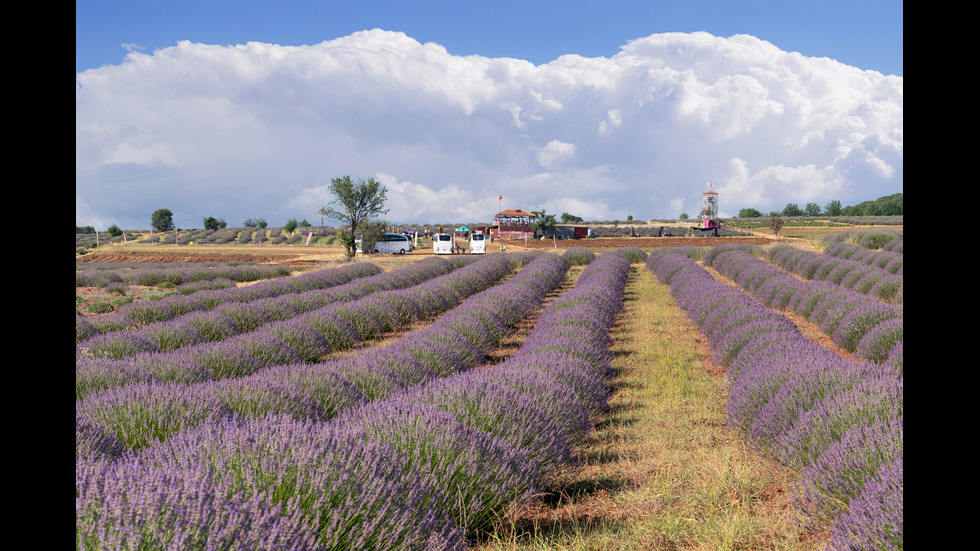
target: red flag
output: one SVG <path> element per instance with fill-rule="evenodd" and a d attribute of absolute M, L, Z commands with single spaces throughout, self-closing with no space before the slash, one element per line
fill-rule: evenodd
<path fill-rule="evenodd" d="M 498 198 L 498 200 L 502 200 L 502 195 L 499 195 Z"/>

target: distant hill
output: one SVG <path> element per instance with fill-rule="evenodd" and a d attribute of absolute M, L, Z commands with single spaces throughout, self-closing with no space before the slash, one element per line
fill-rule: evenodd
<path fill-rule="evenodd" d="M 863 202 L 853 206 L 848 206 L 843 208 L 841 214 L 844 216 L 888 216 L 903 215 L 903 193 L 898 193 L 881 197 L 874 200 Z"/>

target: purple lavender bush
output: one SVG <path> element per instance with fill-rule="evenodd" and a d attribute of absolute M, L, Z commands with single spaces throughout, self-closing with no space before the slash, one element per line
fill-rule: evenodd
<path fill-rule="evenodd" d="M 76 412 L 76 461 L 105 459 L 112 460 L 123 455 L 126 449 L 124 443 L 118 438 L 114 432 L 107 431 L 106 428 L 90 420 L 79 416 Z"/>
<path fill-rule="evenodd" d="M 321 332 L 297 319 L 265 324 L 259 329 L 260 333 L 272 336 L 283 341 L 300 355 L 304 362 L 316 362 L 331 352 L 330 344 Z"/>
<path fill-rule="evenodd" d="M 839 440 L 832 443 L 817 456 L 809 466 L 801 471 L 799 481 L 794 492 L 794 502 L 796 509 L 804 514 L 811 526 L 832 524 L 848 511 L 848 505 L 860 496 L 868 482 L 873 480 L 882 465 L 903 458 L 903 417 L 881 420 L 870 425 L 858 424 L 848 429 Z"/>
<path fill-rule="evenodd" d="M 322 423 L 279 416 L 253 421 L 235 420 L 203 425 L 146 448 L 139 455 L 139 463 L 185 472 L 190 469 L 205 468 L 214 473 L 220 484 L 230 484 L 242 499 L 268 495 L 269 504 L 281 507 L 281 513 L 316 534 L 316 548 L 335 550 L 401 549 L 414 550 L 456 550 L 465 547 L 463 533 L 444 512 L 450 509 L 448 493 L 430 476 L 413 470 L 410 458 L 392 446 L 360 439 L 348 428 L 335 423 Z"/>
<path fill-rule="evenodd" d="M 86 317 L 80 315 L 76 315 L 76 344 L 93 337 L 101 333 L 101 331 L 94 326 Z"/>
<path fill-rule="evenodd" d="M 220 478 L 212 467 L 202 463 L 178 469 L 142 464 L 129 460 L 109 464 L 101 461 L 76 461 L 76 549 L 148 549 L 185 550 L 232 549 L 278 550 L 317 549 L 315 527 L 300 517 L 286 514 L 283 507 L 274 503 L 268 492 L 243 493 L 233 480 Z"/>
<path fill-rule="evenodd" d="M 76 358 L 115 359 L 122 359 L 141 353 L 161 352 L 160 347 L 148 338 L 126 332 L 116 332 L 112 333 L 101 334 L 76 344 Z"/>
<path fill-rule="evenodd" d="M 301 387 L 287 380 L 283 381 L 275 377 L 275 371 L 261 370 L 249 376 L 215 381 L 208 384 L 211 390 L 228 409 L 237 417 L 247 419 L 262 419 L 269 415 L 286 415 L 296 419 L 326 420 L 326 414 L 322 412 L 317 401 Z"/>
<path fill-rule="evenodd" d="M 855 352 L 859 344 L 866 335 L 889 320 L 901 320 L 903 316 L 903 308 L 875 302 L 869 302 L 858 306 L 845 315 L 832 333 L 833 340 L 836 345 L 850 352 Z"/>
<path fill-rule="evenodd" d="M 183 347 L 205 342 L 205 337 L 200 331 L 188 324 L 178 321 L 168 321 L 155 323 L 144 327 L 137 332 L 138 336 L 145 338 L 156 344 L 161 352 L 170 352 Z"/>
<path fill-rule="evenodd" d="M 903 458 L 899 458 L 883 465 L 873 478 L 867 481 L 861 494 L 850 500 L 847 512 L 835 524 L 827 548 L 834 551 L 854 551 L 866 549 L 902 549 L 904 545 L 903 528 Z"/>
<path fill-rule="evenodd" d="M 95 358 L 83 358 L 76 362 L 76 400 L 82 399 L 89 394 L 107 388 L 122 386 L 129 383 L 150 381 L 152 377 L 150 373 L 136 366 L 131 359 L 119 359 L 115 360 Z"/>
<path fill-rule="evenodd" d="M 260 360 L 239 343 L 230 341 L 223 341 L 215 343 L 205 343 L 183 348 L 174 353 L 184 362 L 192 362 L 197 367 L 189 368 L 210 374 L 207 379 L 220 379 L 244 376 L 254 373 L 264 366 Z"/>
<path fill-rule="evenodd" d="M 447 510 L 459 527 L 471 536 L 493 528 L 505 515 L 512 505 L 526 500 L 543 488 L 543 480 L 527 467 L 527 454 L 513 448 L 506 442 L 464 424 L 451 414 L 423 405 L 400 395 L 348 411 L 334 422 L 348 428 L 359 440 L 383 443 L 410 458 L 410 470 L 423 474 L 447 490 L 450 505 Z"/>
<path fill-rule="evenodd" d="M 190 326 L 199 331 L 204 337 L 207 342 L 216 342 L 224 340 L 241 333 L 237 326 L 226 316 L 215 310 L 201 312 L 194 312 L 181 317 L 180 321 L 185 324 Z"/>
<path fill-rule="evenodd" d="M 173 310 L 164 303 L 157 301 L 147 301 L 143 300 L 129 303 L 122 306 L 117 310 L 118 314 L 129 319 L 138 327 L 142 327 L 157 322 L 170 320 L 175 317 Z"/>
<path fill-rule="evenodd" d="M 236 327 L 240 333 L 248 333 L 256 330 L 262 326 L 273 321 L 268 312 L 260 306 L 256 305 L 256 301 L 251 303 L 245 303 L 231 302 L 217 306 L 214 311 L 228 318 Z"/>
<path fill-rule="evenodd" d="M 790 428 L 780 436 L 776 451 L 781 461 L 802 468 L 810 466 L 817 456 L 831 444 L 840 440 L 849 428 L 859 425 L 870 425 L 880 421 L 898 418 L 903 412 L 903 378 L 901 374 L 886 368 L 875 370 L 849 389 L 815 403 L 812 408 L 802 412 Z"/>
<path fill-rule="evenodd" d="M 300 388 L 314 400 L 322 418 L 331 420 L 342 412 L 366 403 L 368 399 L 362 391 L 353 383 L 336 370 L 330 368 L 329 363 L 317 364 L 293 363 L 272 366 L 257 373 L 272 379 L 288 382 Z"/>
<path fill-rule="evenodd" d="M 409 391 L 408 395 L 414 400 L 452 414 L 461 422 L 471 427 L 482 430 L 509 443 L 514 448 L 528 453 L 533 474 L 543 475 L 569 463 L 572 457 L 573 443 L 569 433 L 551 418 L 548 411 L 536 400 L 517 390 L 477 377 L 475 371 L 469 371 L 448 377 Z"/>
<path fill-rule="evenodd" d="M 121 387 L 115 387 L 91 394 L 76 403 L 76 418 L 101 428 L 107 433 L 115 435 L 130 450 L 139 450 L 154 441 L 166 439 L 187 428 L 216 421 L 232 413 L 209 389 L 202 385 L 187 385 L 149 382 L 128 384 Z"/>

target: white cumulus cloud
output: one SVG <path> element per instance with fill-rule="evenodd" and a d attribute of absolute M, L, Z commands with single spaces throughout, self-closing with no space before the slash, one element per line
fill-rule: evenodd
<path fill-rule="evenodd" d="M 785 51 L 751 36 L 716 37 L 706 33 L 668 33 L 636 38 L 608 59 L 566 55 L 541 66 L 519 59 L 456 55 L 435 43 L 421 43 L 403 33 L 373 29 L 303 47 L 252 42 L 227 46 L 184 42 L 150 53 L 134 47 L 122 64 L 76 73 L 76 224 L 148 224 L 152 211 L 169 207 L 178 227 L 200 227 L 203 216 L 223 217 L 231 226 L 257 216 L 276 226 L 293 217 L 311 219 L 330 199 L 327 186 L 333 177 L 377 178 L 388 187 L 389 222 L 489 221 L 498 207 L 568 212 L 588 219 L 665 218 L 698 211 L 705 182 L 714 182 L 722 212 L 730 215 L 747 206 L 768 212 L 792 203 L 841 201 L 845 205 L 903 191 L 903 79 Z"/>

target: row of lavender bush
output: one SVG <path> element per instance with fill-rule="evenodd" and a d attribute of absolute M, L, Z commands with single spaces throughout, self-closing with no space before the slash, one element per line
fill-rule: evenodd
<path fill-rule="evenodd" d="M 857 244 L 845 242 L 836 242 L 826 245 L 823 252 L 828 255 L 860 262 L 869 265 L 891 270 L 896 270 L 892 273 L 900 273 L 899 271 L 903 265 L 903 260 L 904 256 L 902 252 L 889 250 L 873 250 Z"/>
<path fill-rule="evenodd" d="M 794 492 L 794 504 L 810 523 L 831 528 L 830 549 L 901 549 L 903 542 L 902 486 L 903 442 L 903 374 L 890 366 L 843 358 L 811 341 L 786 317 L 760 303 L 739 289 L 714 279 L 709 272 L 678 251 L 663 250 L 650 255 L 646 266 L 669 286 L 675 300 L 708 339 L 717 360 L 726 366 L 730 392 L 728 411 L 729 423 L 744 433 L 756 445 L 800 473 L 799 483 Z"/>
<path fill-rule="evenodd" d="M 903 370 L 903 306 L 894 304 L 889 304 L 830 282 L 810 281 L 797 278 L 753 254 L 759 250 L 721 244 L 704 255 L 704 262 L 735 282 L 764 306 L 794 312 L 815 324 L 840 347 L 868 361 L 890 365 L 899 370 Z"/>
<path fill-rule="evenodd" d="M 788 245 L 775 245 L 766 251 L 765 256 L 770 263 L 809 280 L 828 281 L 859 293 L 879 298 L 885 301 L 899 304 L 903 303 L 903 261 L 900 257 L 884 264 L 884 267 L 830 255 L 808 251 Z"/>
<path fill-rule="evenodd" d="M 386 279 L 369 286 L 357 288 L 357 298 L 332 302 L 320 307 L 318 302 L 303 312 L 284 310 L 288 315 L 270 321 L 264 316 L 237 316 L 227 309 L 204 313 L 193 321 L 209 320 L 208 331 L 200 331 L 194 325 L 171 322 L 149 326 L 171 331 L 168 341 L 176 344 L 163 351 L 152 337 L 128 333 L 110 334 L 80 343 L 76 369 L 76 400 L 98 390 L 134 383 L 200 383 L 246 376 L 268 366 L 299 362 L 312 363 L 335 351 L 341 351 L 393 329 L 447 310 L 468 296 L 494 284 L 509 273 L 522 256 L 510 255 L 506 257 L 486 257 L 493 260 L 470 262 L 467 267 L 437 276 L 424 270 L 402 269 L 400 276 Z M 178 346 L 202 332 L 211 335 L 205 342 L 190 341 L 186 346 Z M 438 265 L 443 263 L 423 261 L 414 266 Z M 387 291 L 376 284 L 383 282 L 392 285 Z M 234 308 L 242 309 L 252 306 L 235 303 Z M 257 308 L 252 314 L 266 312 Z M 242 318 L 253 321 L 247 326 Z"/>
<path fill-rule="evenodd" d="M 554 463 L 549 430 L 540 430 L 545 419 L 568 427 L 567 416 L 544 411 L 565 401 L 544 399 L 541 377 L 528 379 L 532 388 L 471 380 L 449 378 L 458 384 L 437 381 L 363 404 L 330 423 L 291 417 L 270 417 L 249 421 L 240 418 L 204 425 L 109 464 L 106 460 L 77 460 L 77 541 L 84 544 L 123 543 L 153 534 L 160 541 L 179 541 L 183 548 L 244 545 L 258 549 L 453 549 L 465 547 L 464 535 L 489 525 L 513 499 L 528 495 L 544 476 L 538 470 Z M 542 255 L 506 283 L 479 294 L 425 331 L 432 345 L 446 342 L 442 335 L 453 332 L 462 350 L 492 339 L 480 336 L 526 312 L 560 281 L 568 265 L 557 266 L 552 255 Z M 391 362 L 385 356 L 403 356 L 411 348 L 405 343 L 390 345 L 385 353 L 363 355 L 373 370 L 383 371 Z M 459 372 L 473 361 L 448 358 L 444 371 Z M 120 482 L 134 471 L 146 483 L 127 485 Z M 132 511 L 132 504 L 141 498 L 155 506 Z M 598 283 L 606 294 L 610 287 L 606 281 Z M 113 523 L 135 513 L 124 525 Z M 197 515 L 187 520 L 191 503 Z M 493 373 L 497 368 L 468 371 Z M 178 527 L 154 532 L 154 527 Z"/>
<path fill-rule="evenodd" d="M 848 242 L 869 249 L 889 251 L 903 254 L 903 241 L 904 233 L 902 229 L 882 228 L 872 228 L 874 229 L 856 230 L 827 235 L 822 240 L 825 246 L 833 243 Z"/>
<path fill-rule="evenodd" d="M 225 303 L 247 303 L 287 295 L 300 295 L 305 292 L 333 288 L 358 279 L 380 274 L 382 270 L 378 266 L 368 263 L 355 263 L 343 267 L 313 271 L 287 277 L 262 281 L 246 287 L 234 287 L 226 289 L 206 289 L 185 295 L 179 294 L 169 295 L 157 300 L 142 300 L 128 304 L 114 312 L 96 316 L 87 317 L 76 315 L 76 344 L 97 335 L 123 331 L 132 332 L 151 323 L 172 320 L 188 313 L 212 310 Z M 297 298 L 299 305 L 307 302 Z M 452 269 L 447 263 L 446 268 Z"/>
<path fill-rule="evenodd" d="M 170 295 L 158 300 L 145 300 L 126 304 L 116 312 L 92 317 L 76 316 L 76 344 L 101 336 L 122 332 L 135 333 L 165 322 L 187 322 L 203 333 L 206 340 L 212 340 L 210 317 L 199 315 L 208 312 L 227 310 L 233 326 L 238 322 L 249 325 L 249 318 L 266 316 L 274 320 L 286 319 L 336 300 L 352 300 L 381 289 L 405 286 L 447 273 L 456 267 L 447 261 L 425 261 L 404 269 L 385 273 L 375 264 L 357 263 L 339 268 L 315 271 L 280 279 L 263 281 L 249 286 L 217 290 L 203 290 L 190 295 Z M 245 327 L 238 327 L 239 332 L 245 331 Z"/>
<path fill-rule="evenodd" d="M 146 286 L 158 286 L 163 283 L 173 286 L 178 286 L 186 283 L 219 279 L 225 279 L 236 282 L 245 282 L 269 279 L 290 275 L 292 272 L 290 266 L 282 265 L 221 264 L 212 266 L 191 265 L 187 266 L 147 267 L 110 270 L 104 269 L 76 270 L 76 287 L 103 287 L 111 283 L 119 283 Z"/>

